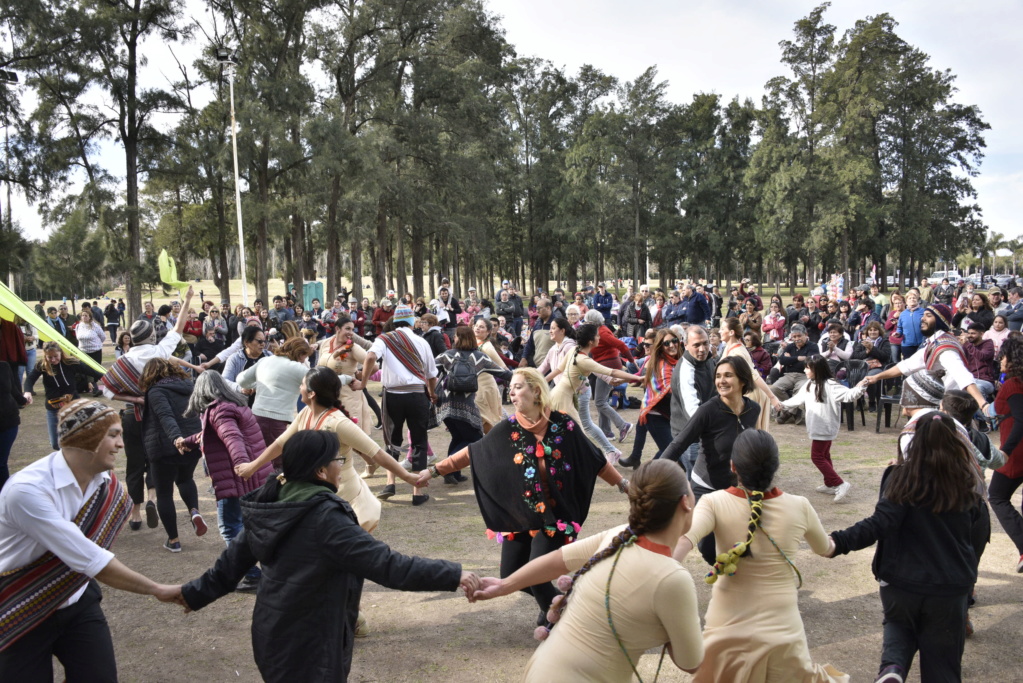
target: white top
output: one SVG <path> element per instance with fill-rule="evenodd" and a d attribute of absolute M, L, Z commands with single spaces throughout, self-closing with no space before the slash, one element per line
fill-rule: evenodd
<path fill-rule="evenodd" d="M 416 386 L 421 387 L 425 385 L 423 381 L 414 376 L 404 365 L 392 356 L 382 340 L 378 338 L 371 346 L 370 351 L 380 360 L 382 384 L 386 389 L 399 388 L 393 393 L 412 393 L 416 390 Z M 395 331 L 409 338 L 424 362 L 427 378 L 437 377 L 438 373 L 435 360 L 428 342 L 416 335 L 407 327 L 401 327 Z"/>
<path fill-rule="evenodd" d="M 976 380 L 972 374 L 966 367 L 960 355 L 954 349 L 948 349 L 938 354 L 936 361 L 945 371 L 943 382 L 946 390 L 964 390 L 970 385 L 976 384 Z M 925 352 L 928 348 L 935 346 L 935 335 L 931 335 L 911 357 L 903 359 L 896 366 L 904 376 L 926 369 Z"/>
<path fill-rule="evenodd" d="M 89 483 L 83 494 L 61 451 L 56 451 L 26 467 L 12 476 L 0 492 L 0 573 L 22 568 L 40 557 L 47 551 L 51 551 L 73 570 L 91 578 L 103 570 L 114 557 L 113 553 L 92 542 L 73 521 L 84 504 L 110 476 L 109 472 L 98 473 Z M 85 585 L 60 606 L 66 607 L 78 601 L 86 589 Z"/>
<path fill-rule="evenodd" d="M 122 357 L 131 361 L 137 372 L 141 374 L 148 361 L 154 358 L 166 359 L 171 357 L 181 339 L 181 335 L 172 329 L 167 332 L 165 337 L 156 344 L 149 344 L 134 346 Z M 113 398 L 114 394 L 102 383 L 99 383 L 106 398 Z"/>
<path fill-rule="evenodd" d="M 238 374 L 236 381 L 241 388 L 248 389 L 256 388 L 252 411 L 254 415 L 284 421 L 291 422 L 297 414 L 297 404 L 299 397 L 299 387 L 309 369 L 308 365 L 294 361 L 284 356 L 269 356 L 260 359 L 251 367 Z"/>
<path fill-rule="evenodd" d="M 833 379 L 829 379 L 825 384 L 825 403 L 817 402 L 817 385 L 815 381 L 806 381 L 788 400 L 781 402 L 784 406 L 792 408 L 801 407 L 805 409 L 805 421 L 809 437 L 813 440 L 832 441 L 838 437 L 840 425 L 840 404 L 852 401 L 863 395 L 866 386 L 848 388 Z"/>

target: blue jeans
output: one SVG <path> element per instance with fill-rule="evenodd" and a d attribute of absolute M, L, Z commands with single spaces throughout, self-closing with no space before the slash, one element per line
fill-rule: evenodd
<path fill-rule="evenodd" d="M 581 425 L 584 431 L 605 455 L 613 453 L 617 450 L 602 431 L 593 423 L 590 411 L 590 387 L 588 383 L 584 382 L 581 387 L 582 391 L 577 394 L 578 398 L 578 408 Z"/>
<path fill-rule="evenodd" d="M 20 388 L 24 386 L 24 376 L 36 365 L 37 351 L 34 346 L 30 349 L 26 349 L 27 363 L 25 366 L 17 365 L 17 373 L 19 385 L 19 392 L 23 390 Z"/>
<path fill-rule="evenodd" d="M 51 448 L 54 450 L 59 450 L 58 437 L 58 411 L 46 409 L 47 425 Z"/>
<path fill-rule="evenodd" d="M 217 505 L 219 529 L 222 537 L 227 545 L 242 532 L 243 526 L 240 498 L 235 497 L 217 500 Z M 246 572 L 245 577 L 249 579 L 259 579 L 262 571 L 255 565 Z"/>

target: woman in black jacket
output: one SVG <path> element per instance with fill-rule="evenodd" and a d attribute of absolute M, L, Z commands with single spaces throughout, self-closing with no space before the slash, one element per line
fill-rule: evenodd
<path fill-rule="evenodd" d="M 188 609 L 197 610 L 233 591 L 247 570 L 258 561 L 263 571 L 251 622 L 254 659 L 265 682 L 317 681 L 347 681 L 351 665 L 355 630 L 363 583 L 367 579 L 387 588 L 410 591 L 453 591 L 461 586 L 469 595 L 480 585 L 477 577 L 452 562 L 402 555 L 361 529 L 350 506 L 336 495 L 343 463 L 338 462 L 339 441 L 334 433 L 309 430 L 297 432 L 283 447 L 281 477 L 269 479 L 261 489 L 242 497 L 244 528 L 206 574 L 180 588 Z"/>
<path fill-rule="evenodd" d="M 38 379 L 42 376 L 45 394 L 47 423 L 51 448 L 58 450 L 57 429 L 58 421 L 57 414 L 60 407 L 78 398 L 77 379 L 79 375 L 89 377 L 95 384 L 104 374 L 80 362 L 77 358 L 65 356 L 60 346 L 55 341 L 45 343 L 43 356 L 25 377 L 24 392 L 30 396 Z"/>
<path fill-rule="evenodd" d="M 143 440 L 157 494 L 157 511 L 169 538 L 163 547 L 171 552 L 181 552 L 178 536 L 176 511 L 172 492 L 176 484 L 180 496 L 188 508 L 193 528 L 197 536 L 205 534 L 207 527 L 198 510 L 198 494 L 193 474 L 201 452 L 197 449 L 180 452 L 175 445 L 176 441 L 201 431 L 202 426 L 198 416 L 183 417 L 194 388 L 193 382 L 180 367 L 163 358 L 153 358 L 145 366 L 139 384 L 145 395 L 145 408 L 142 424 Z"/>
<path fill-rule="evenodd" d="M 920 652 L 921 681 L 961 681 L 961 662 L 966 632 L 968 598 L 977 578 L 978 562 L 990 535 L 990 524 L 982 494 L 984 483 L 974 464 L 973 454 L 957 431 L 955 421 L 940 412 L 930 413 L 916 422 L 915 435 L 905 454 L 882 474 L 881 496 L 872 515 L 847 529 L 831 533 L 837 556 L 877 544 L 872 569 L 881 584 L 880 593 L 884 614 L 884 632 L 880 674 L 894 676 L 889 680 L 904 680 L 918 648 Z"/>

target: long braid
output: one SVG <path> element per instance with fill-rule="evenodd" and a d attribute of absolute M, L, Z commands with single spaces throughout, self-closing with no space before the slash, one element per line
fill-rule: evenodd
<path fill-rule="evenodd" d="M 557 605 L 550 608 L 557 618 L 564 609 L 571 594 L 577 580 L 599 562 L 613 555 L 622 547 L 632 545 L 637 540 L 637 536 L 628 525 L 623 531 L 616 535 L 608 546 L 595 554 L 578 570 L 573 574 L 571 585 Z M 553 618 L 552 622 L 558 620 Z"/>
<path fill-rule="evenodd" d="M 763 491 L 747 491 L 747 499 L 750 505 L 750 515 L 747 527 L 747 535 L 745 540 L 737 543 L 725 553 L 718 554 L 712 569 L 705 578 L 705 582 L 709 584 L 715 583 L 718 577 L 723 574 L 733 576 L 737 571 L 739 559 L 750 554 L 750 546 L 760 526 L 763 507 Z"/>

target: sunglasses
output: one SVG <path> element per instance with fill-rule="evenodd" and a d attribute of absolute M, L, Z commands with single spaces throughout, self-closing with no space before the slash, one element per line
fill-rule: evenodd
<path fill-rule="evenodd" d="M 649 342 L 644 342 L 643 341 L 642 346 L 647 347 L 651 347 L 653 343 Z"/>
<path fill-rule="evenodd" d="M 678 340 L 676 339 L 666 339 L 661 343 L 664 345 L 674 345 L 678 344 Z"/>
<path fill-rule="evenodd" d="M 266 340 L 264 339 L 255 339 L 254 342 L 261 345 L 265 345 L 266 344 Z"/>

